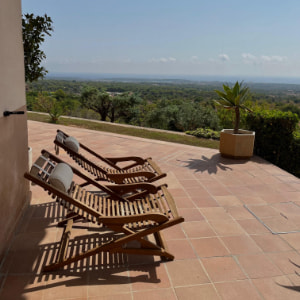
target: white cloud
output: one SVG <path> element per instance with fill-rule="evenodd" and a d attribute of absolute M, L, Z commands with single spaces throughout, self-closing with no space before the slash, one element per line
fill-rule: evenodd
<path fill-rule="evenodd" d="M 225 62 L 230 60 L 229 56 L 226 54 L 219 54 L 219 57 L 222 62 Z"/>
<path fill-rule="evenodd" d="M 273 56 L 262 55 L 259 57 L 256 56 L 250 53 L 244 53 L 241 55 L 245 64 L 252 64 L 257 65 L 267 63 L 281 63 L 286 61 L 287 59 L 287 57 L 283 56 L 271 55 Z"/>
<path fill-rule="evenodd" d="M 273 63 L 279 63 L 283 62 L 287 60 L 287 57 L 285 56 L 279 56 L 275 55 L 271 56 L 262 55 L 261 58 L 262 62 Z"/>
<path fill-rule="evenodd" d="M 153 58 L 149 61 L 151 62 L 160 63 L 169 63 L 176 62 L 176 58 L 172 57 L 162 57 L 160 58 Z"/>
<path fill-rule="evenodd" d="M 256 56 L 253 55 L 249 53 L 243 53 L 242 56 L 244 59 L 251 60 L 256 60 L 257 59 Z"/>
<path fill-rule="evenodd" d="M 258 58 L 254 55 L 250 53 L 244 53 L 242 54 L 243 62 L 246 64 L 257 64 L 259 63 Z"/>
<path fill-rule="evenodd" d="M 198 62 L 199 61 L 199 57 L 197 56 L 193 56 L 189 59 L 193 62 Z"/>

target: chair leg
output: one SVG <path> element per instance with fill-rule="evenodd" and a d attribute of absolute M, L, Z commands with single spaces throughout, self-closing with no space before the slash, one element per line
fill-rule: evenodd
<path fill-rule="evenodd" d="M 68 213 L 65 219 L 59 222 L 58 222 L 57 226 L 60 227 L 61 227 L 65 226 L 68 222 L 68 221 L 72 219 L 74 222 L 82 218 L 82 217 L 75 213 L 71 212 L 69 213 Z"/>
<path fill-rule="evenodd" d="M 135 254 L 148 255 L 157 255 L 163 257 L 170 260 L 174 259 L 174 256 L 163 249 L 152 243 L 143 239 L 143 237 L 153 234 L 171 226 L 179 223 L 183 221 L 183 218 L 173 219 L 173 220 L 151 228 L 146 229 L 136 232 L 134 232 L 124 226 L 108 226 L 115 229 L 119 228 L 120 231 L 126 234 L 125 236 L 118 239 L 110 241 L 101 245 L 86 251 L 62 260 L 44 267 L 44 272 L 54 271 L 62 267 L 99 253 L 102 252 L 114 252 Z M 145 245 L 150 246 L 150 244 L 152 248 L 148 248 L 134 249 L 123 248 L 125 244 L 135 240 L 138 241 Z"/>

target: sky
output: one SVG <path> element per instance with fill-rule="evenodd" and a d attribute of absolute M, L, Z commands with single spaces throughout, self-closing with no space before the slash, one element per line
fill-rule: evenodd
<path fill-rule="evenodd" d="M 54 30 L 51 37 L 47 37 L 42 47 L 47 57 L 43 65 L 50 73 L 85 73 L 167 75 L 236 76 L 239 81 L 246 77 L 300 77 L 300 0 L 145 0 L 22 0 L 22 13 L 46 14 L 52 18 Z"/>

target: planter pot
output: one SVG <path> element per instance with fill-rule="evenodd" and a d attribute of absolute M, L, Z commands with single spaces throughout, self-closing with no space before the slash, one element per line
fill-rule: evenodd
<path fill-rule="evenodd" d="M 232 129 L 222 129 L 220 136 L 220 145 L 219 149 L 222 156 L 227 157 L 239 159 L 245 159 L 250 158 L 253 154 L 254 143 L 255 137 L 255 132 L 251 131 L 243 130 L 239 130 L 239 134 L 234 134 Z"/>

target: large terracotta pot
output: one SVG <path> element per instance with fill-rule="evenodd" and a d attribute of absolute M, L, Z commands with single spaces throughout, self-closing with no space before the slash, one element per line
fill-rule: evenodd
<path fill-rule="evenodd" d="M 239 130 L 239 134 L 234 134 L 232 129 L 222 129 L 220 136 L 220 145 L 219 149 L 222 156 L 227 157 L 239 159 L 245 159 L 250 158 L 253 154 L 254 143 L 255 137 L 255 132 L 251 131 L 243 130 Z"/>

